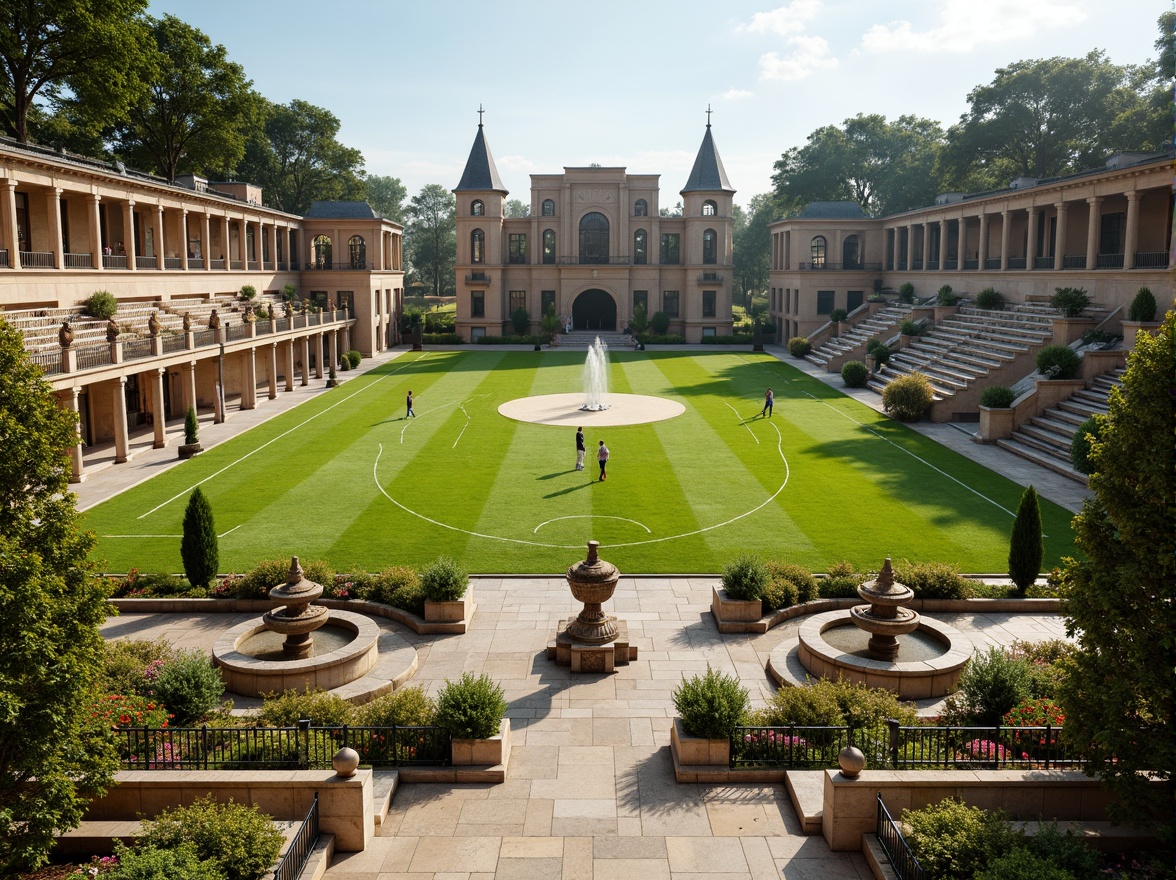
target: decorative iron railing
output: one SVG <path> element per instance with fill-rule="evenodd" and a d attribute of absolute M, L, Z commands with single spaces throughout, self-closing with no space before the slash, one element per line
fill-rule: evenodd
<path fill-rule="evenodd" d="M 140 256 L 136 256 L 135 261 L 135 265 L 137 269 L 153 269 L 157 268 L 157 261 L 156 257 Z"/>
<path fill-rule="evenodd" d="M 217 340 L 217 331 L 210 329 L 195 331 L 193 335 L 193 343 L 196 348 L 216 344 Z"/>
<path fill-rule="evenodd" d="M 93 268 L 93 258 L 91 254 L 87 253 L 65 253 L 65 267 L 73 269 L 80 268 Z"/>
<path fill-rule="evenodd" d="M 127 269 L 129 265 L 129 259 L 127 255 L 103 255 L 103 267 L 106 269 Z"/>
<path fill-rule="evenodd" d="M 1023 257 L 1009 257 L 1008 260 L 1007 266 L 1009 270 L 1024 270 L 1026 267 L 1026 258 L 1022 256 Z"/>
<path fill-rule="evenodd" d="M 1136 252 L 1134 260 L 1134 268 L 1168 268 L 1168 252 Z"/>
<path fill-rule="evenodd" d="M 195 258 L 189 257 L 187 260 L 187 268 L 190 270 L 198 270 L 204 268 L 203 258 Z"/>
<path fill-rule="evenodd" d="M 54 268 L 54 254 L 51 252 L 40 252 L 20 251 L 19 253 L 21 264 L 24 268 Z"/>
<path fill-rule="evenodd" d="M 126 341 L 123 347 L 123 354 L 124 360 L 136 360 L 150 357 L 153 355 L 152 342 L 150 338 L 137 338 Z"/>
<path fill-rule="evenodd" d="M 800 262 L 798 266 L 800 271 L 879 271 L 883 268 L 881 263 L 850 262 L 846 263 L 822 261 L 823 262 Z M 906 260 L 900 260 L 899 269 L 906 269 Z"/>
<path fill-rule="evenodd" d="M 104 344 L 81 347 L 77 349 L 77 366 L 79 370 L 91 369 L 108 365 L 113 362 L 110 344 Z"/>
<path fill-rule="evenodd" d="M 1083 253 L 1082 255 L 1064 255 L 1062 265 L 1063 269 L 1084 269 L 1086 265 L 1086 257 Z"/>
<path fill-rule="evenodd" d="M 979 267 L 979 259 L 964 259 L 963 266 L 964 270 L 977 270 Z"/>
<path fill-rule="evenodd" d="M 1001 260 L 998 256 L 994 258 L 986 258 L 984 262 L 984 270 L 1001 270 Z"/>
<path fill-rule="evenodd" d="M 7 249 L 0 249 L 0 267 L 9 267 L 9 253 Z"/>
<path fill-rule="evenodd" d="M 28 358 L 35 364 L 39 366 L 46 375 L 53 375 L 63 372 L 62 354 L 60 350 L 41 350 L 43 351 L 28 352 Z"/>
<path fill-rule="evenodd" d="M 226 267 L 226 261 L 222 258 L 218 259 L 210 259 L 209 266 L 211 270 L 224 270 Z"/>
<path fill-rule="evenodd" d="M 162 337 L 162 349 L 164 353 L 173 353 L 179 351 L 185 350 L 187 341 L 185 334 L 170 334 Z"/>
<path fill-rule="evenodd" d="M 934 271 L 939 269 L 939 260 L 937 259 L 926 261 L 927 270 Z"/>
<path fill-rule="evenodd" d="M 273 880 L 295 880 L 299 877 L 309 858 L 319 838 L 319 801 L 317 791 L 312 803 L 297 832 L 291 841 L 287 851 L 273 871 Z"/>
<path fill-rule="evenodd" d="M 183 268 L 183 258 L 179 257 L 164 257 L 164 268 L 168 270 L 179 270 Z"/>
<path fill-rule="evenodd" d="M 1106 254 L 1098 254 L 1096 257 L 1096 269 L 1105 269 L 1107 268 L 1118 269 L 1123 268 L 1124 262 L 1124 254 L 1120 253 L 1110 253 Z"/>
<path fill-rule="evenodd" d="M 899 880 L 926 880 L 927 875 L 907 843 L 898 824 L 891 818 L 880 793 L 877 798 L 876 833 L 879 843 Z"/>

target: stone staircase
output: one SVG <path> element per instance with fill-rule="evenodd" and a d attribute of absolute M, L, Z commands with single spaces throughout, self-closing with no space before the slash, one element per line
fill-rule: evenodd
<path fill-rule="evenodd" d="M 1086 419 L 1094 415 L 1107 413 L 1110 389 L 1121 384 L 1126 368 L 1120 368 L 1093 378 L 1088 389 L 1076 392 L 1070 397 L 1019 427 L 1009 439 L 996 440 L 996 445 L 1058 473 L 1085 484 L 1086 477 L 1072 468 L 1070 461 L 1070 448 L 1075 434 Z"/>
<path fill-rule="evenodd" d="M 866 344 L 872 339 L 888 340 L 898 334 L 901 322 L 909 316 L 911 306 L 895 304 L 878 311 L 850 327 L 844 325 L 840 336 L 829 339 L 807 355 L 806 360 L 827 370 L 836 371 L 848 360 L 856 359 L 866 362 Z"/>
<path fill-rule="evenodd" d="M 615 331 L 573 331 L 571 334 L 559 334 L 557 345 L 561 348 L 572 348 L 587 349 L 591 347 L 597 338 L 611 350 L 633 349 L 633 337 Z"/>
<path fill-rule="evenodd" d="M 902 375 L 921 372 L 931 381 L 936 401 L 947 401 L 967 390 L 980 380 L 986 385 L 997 383 L 1011 386 L 1031 370 L 1036 353 L 1052 341 L 1052 310 L 1033 304 L 997 311 L 965 306 L 930 329 L 927 335 L 918 338 L 907 347 L 893 353 L 888 364 L 870 378 L 868 386 L 881 393 L 887 384 Z"/>

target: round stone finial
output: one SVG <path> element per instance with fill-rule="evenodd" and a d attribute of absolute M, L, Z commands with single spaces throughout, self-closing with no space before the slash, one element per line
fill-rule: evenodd
<path fill-rule="evenodd" d="M 358 754 L 354 749 L 347 747 L 342 747 L 334 756 L 332 760 L 332 765 L 338 776 L 344 778 L 353 777 L 359 765 L 360 759 Z"/>
<path fill-rule="evenodd" d="M 594 540 L 590 540 L 587 545 L 588 547 L 588 554 L 585 562 L 590 565 L 595 564 L 599 558 L 599 542 Z"/>
<path fill-rule="evenodd" d="M 841 750 L 838 756 L 838 760 L 842 776 L 851 779 L 857 778 L 866 765 L 865 757 L 862 751 L 853 746 L 847 746 Z"/>
<path fill-rule="evenodd" d="M 298 584 L 303 579 L 303 570 L 300 565 L 298 557 L 295 554 L 292 558 L 287 580 L 287 584 L 294 585 Z"/>

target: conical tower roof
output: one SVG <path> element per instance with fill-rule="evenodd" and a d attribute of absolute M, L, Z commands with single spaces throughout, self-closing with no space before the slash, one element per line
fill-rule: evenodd
<path fill-rule="evenodd" d="M 486 141 L 481 121 L 461 179 L 453 192 L 474 191 L 493 191 L 505 195 L 509 192 L 502 183 Z"/>
<path fill-rule="evenodd" d="M 726 174 L 725 169 L 716 149 L 711 131 L 711 125 L 708 120 L 704 137 L 688 180 L 680 194 L 703 191 L 734 193 Z"/>

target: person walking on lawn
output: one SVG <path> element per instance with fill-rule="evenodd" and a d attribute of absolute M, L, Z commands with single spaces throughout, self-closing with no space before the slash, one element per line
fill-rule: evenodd
<path fill-rule="evenodd" d="M 576 434 L 576 461 L 575 470 L 579 471 L 583 470 L 584 459 L 586 454 L 586 448 L 584 435 L 582 427 L 578 427 Z"/>
<path fill-rule="evenodd" d="M 413 394 L 411 390 L 407 391 L 406 406 L 406 414 L 404 418 L 406 419 L 410 417 L 415 418 L 415 413 L 413 409 Z"/>
<path fill-rule="evenodd" d="M 770 386 L 765 393 L 765 401 L 763 410 L 761 413 L 761 417 L 767 414 L 767 417 L 771 417 L 774 404 L 774 396 Z"/>
<path fill-rule="evenodd" d="M 606 478 L 606 468 L 610 453 L 604 441 L 600 439 L 597 456 L 600 470 L 599 480 L 603 482 Z"/>

